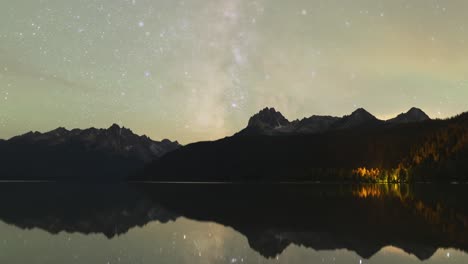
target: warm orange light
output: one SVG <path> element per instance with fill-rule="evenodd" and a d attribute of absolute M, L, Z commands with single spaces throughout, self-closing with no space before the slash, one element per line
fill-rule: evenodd
<path fill-rule="evenodd" d="M 353 169 L 353 173 L 358 175 L 359 177 L 373 180 L 377 180 L 381 174 L 381 170 L 377 168 L 373 168 L 367 169 L 366 167 L 362 167 L 354 170 Z"/>

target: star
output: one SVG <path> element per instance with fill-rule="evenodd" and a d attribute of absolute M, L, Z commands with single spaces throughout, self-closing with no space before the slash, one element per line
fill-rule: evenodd
<path fill-rule="evenodd" d="M 0 103 L 0 114 L 16 121 L 7 129 L 0 130 L 0 138 L 8 138 L 29 130 L 42 130 L 61 125 L 84 128 L 94 125 L 104 127 L 113 119 L 132 124 L 133 128 L 155 138 L 170 137 L 185 143 L 222 138 L 241 129 L 246 117 L 268 104 L 297 117 L 323 113 L 341 116 L 349 113 L 355 104 L 382 115 L 400 112 L 413 106 L 422 106 L 436 118 L 445 118 L 465 111 L 468 92 L 465 73 L 468 63 L 461 59 L 468 51 L 466 34 L 468 22 L 463 15 L 464 1 L 407 1 L 400 6 L 389 0 L 384 5 L 374 4 L 375 0 L 364 0 L 358 5 L 352 1 L 322 1 L 319 6 L 310 1 L 302 1 L 302 5 L 294 5 L 287 1 L 256 1 L 242 0 L 220 1 L 164 1 L 160 0 L 86 1 L 62 0 L 60 5 L 57 1 L 35 1 L 35 5 L 25 5 L 18 1 L 9 1 L 5 8 L 0 8 L 0 24 L 9 26 L 0 28 Z M 37 109 L 41 120 L 31 121 L 30 109 Z M 149 114 L 136 117 L 130 114 L 144 110 Z M 177 129 L 188 123 L 191 127 L 182 133 Z"/>

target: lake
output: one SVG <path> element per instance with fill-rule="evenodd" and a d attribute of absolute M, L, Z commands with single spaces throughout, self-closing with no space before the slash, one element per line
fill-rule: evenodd
<path fill-rule="evenodd" d="M 363 185 L 341 184 L 173 184 L 151 183 L 108 184 L 46 183 L 0 183 L 0 263 L 374 263 L 468 263 L 468 185 L 402 184 Z"/>

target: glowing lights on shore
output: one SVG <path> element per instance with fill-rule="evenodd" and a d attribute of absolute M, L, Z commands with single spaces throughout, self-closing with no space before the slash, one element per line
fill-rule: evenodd
<path fill-rule="evenodd" d="M 360 167 L 352 171 L 354 176 L 358 177 L 358 180 L 361 180 L 365 182 L 380 183 L 399 183 L 408 181 L 408 170 L 400 166 L 395 169 L 388 169 L 372 168 Z"/>

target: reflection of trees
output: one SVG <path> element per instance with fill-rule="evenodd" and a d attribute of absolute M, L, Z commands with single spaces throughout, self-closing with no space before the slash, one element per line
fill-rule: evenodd
<path fill-rule="evenodd" d="M 358 185 L 352 192 L 354 197 L 365 198 L 379 198 L 394 197 L 398 197 L 402 201 L 410 199 L 411 195 L 411 190 L 409 184 L 364 184 L 362 185 Z"/>
<path fill-rule="evenodd" d="M 464 203 L 466 196 L 463 186 L 450 185 L 448 189 L 438 192 L 433 190 L 434 184 L 362 184 L 358 185 L 338 184 L 304 184 L 238 185 L 188 184 L 176 185 L 166 184 L 108 185 L 51 184 L 22 184 L 0 185 L 0 197 L 5 203 L 0 204 L 0 220 L 24 228 L 40 228 L 54 234 L 61 232 L 102 233 L 110 238 L 124 233 L 136 226 L 142 226 L 152 221 L 168 222 L 183 217 L 199 221 L 214 222 L 231 227 L 245 235 L 251 247 L 265 257 L 275 257 L 291 244 L 322 250 L 346 248 L 368 259 L 384 246 L 392 245 L 415 255 L 420 259 L 429 259 L 437 248 L 456 248 L 467 250 L 468 220 Z M 460 198 L 456 205 L 447 196 Z"/>
<path fill-rule="evenodd" d="M 447 202 L 439 198 L 429 197 L 420 197 L 413 192 L 414 186 L 407 184 L 363 184 L 355 187 L 352 192 L 353 196 L 363 199 L 377 200 L 382 199 L 398 199 L 404 207 L 408 210 L 416 217 L 422 218 L 426 224 L 430 226 L 432 230 L 436 230 L 447 235 L 449 239 L 460 241 L 465 241 L 468 236 L 468 216 L 464 210 L 462 205 L 456 207 L 452 206 Z"/>
<path fill-rule="evenodd" d="M 413 200 L 411 204 L 407 202 L 405 205 L 410 206 L 413 210 L 415 214 L 424 218 L 427 223 L 434 227 L 437 227 L 441 230 L 451 239 L 457 239 L 464 242 L 468 236 L 468 216 L 464 214 L 455 210 L 444 205 L 440 202 L 438 202 L 434 205 L 430 205 L 420 200 Z M 464 232 L 459 232 L 464 230 Z"/>

